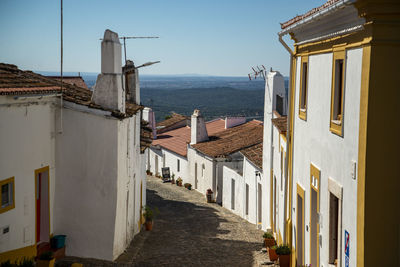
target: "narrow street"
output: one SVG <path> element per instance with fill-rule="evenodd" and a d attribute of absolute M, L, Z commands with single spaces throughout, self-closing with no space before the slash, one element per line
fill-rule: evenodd
<path fill-rule="evenodd" d="M 120 263 L 132 263 L 136 266 L 258 266 L 259 262 L 266 261 L 266 254 L 261 252 L 263 232 L 243 219 L 235 215 L 215 203 L 206 203 L 205 196 L 196 191 L 191 190 L 168 183 L 164 183 L 159 179 L 152 177 L 148 177 L 147 190 L 147 206 L 158 208 L 159 213 L 154 220 L 153 230 L 149 232 L 143 231 L 136 236 L 129 249 L 116 260 Z"/>
<path fill-rule="evenodd" d="M 57 262 L 56 266 L 69 266 L 74 262 L 82 263 L 84 267 L 105 266 L 135 266 L 139 267 L 156 266 L 172 266 L 176 267 L 185 266 L 225 266 L 258 267 L 268 260 L 267 253 L 261 251 L 263 244 L 263 231 L 258 229 L 252 224 L 214 203 L 206 203 L 205 196 L 194 190 L 189 190 L 183 187 L 179 187 L 170 183 L 164 183 L 159 179 L 148 175 L 147 182 L 147 205 L 153 208 L 157 207 L 159 211 L 154 220 L 152 232 L 144 229 L 137 235 L 127 249 L 115 262 L 69 257 Z"/>

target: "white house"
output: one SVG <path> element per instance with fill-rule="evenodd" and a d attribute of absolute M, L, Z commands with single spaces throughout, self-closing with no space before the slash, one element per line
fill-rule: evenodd
<path fill-rule="evenodd" d="M 398 102 L 400 95 L 398 88 L 399 81 L 400 5 L 392 1 L 332 0 L 306 13 L 281 24 L 280 40 L 291 56 L 291 72 L 287 148 L 289 157 L 288 164 L 289 194 L 288 217 L 289 235 L 286 241 L 292 246 L 292 267 L 307 264 L 314 266 L 400 266 L 400 215 L 398 205 L 400 201 L 399 189 L 398 154 L 400 146 L 398 139 L 399 127 L 397 121 L 400 113 Z M 295 42 L 293 51 L 281 38 L 288 34 Z M 382 142 L 391 143 L 385 146 Z"/>
<path fill-rule="evenodd" d="M 188 148 L 189 176 L 189 182 L 194 186 L 192 187 L 205 195 L 207 189 L 211 189 L 214 193 L 214 197 L 217 203 L 222 204 L 224 187 L 223 178 L 223 166 L 228 166 L 239 171 L 242 167 L 242 155 L 238 152 L 243 149 L 254 145 L 258 143 L 262 142 L 262 122 L 255 120 L 245 123 L 245 118 L 236 118 L 228 119 L 226 123 L 226 129 L 213 135 L 209 135 L 204 125 L 204 119 L 197 109 L 192 116 L 191 142 Z"/>
<path fill-rule="evenodd" d="M 0 180 L 2 205 L 0 211 L 0 261 L 35 256 L 49 247 L 48 243 L 51 236 L 59 234 L 67 234 L 66 255 L 113 260 L 128 246 L 134 235 L 141 229 L 141 208 L 145 203 L 145 160 L 140 143 L 148 144 L 148 138 L 141 138 L 140 101 L 137 97 L 139 88 L 125 81 L 125 94 L 122 88 L 121 46 L 116 33 L 106 30 L 102 44 L 102 72 L 99 76 L 93 92 L 84 88 L 60 82 L 28 71 L 21 71 L 14 65 L 0 64 L 0 136 L 2 151 L 0 166 Z M 125 70 L 125 76 L 138 74 L 136 70 Z"/>

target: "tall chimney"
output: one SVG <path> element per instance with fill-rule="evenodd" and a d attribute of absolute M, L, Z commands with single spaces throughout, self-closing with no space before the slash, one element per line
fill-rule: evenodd
<path fill-rule="evenodd" d="M 94 103 L 106 108 L 119 111 L 125 114 L 125 95 L 122 86 L 122 76 L 121 53 L 121 45 L 119 41 L 118 34 L 107 29 L 104 34 L 104 38 L 101 44 L 101 74 L 99 74 L 93 91 L 92 100 Z"/>
<path fill-rule="evenodd" d="M 139 70 L 135 68 L 134 64 L 131 60 L 127 60 L 126 64 L 123 69 L 123 71 L 125 78 L 126 100 L 129 100 L 128 101 L 136 104 L 140 104 L 140 91 L 139 74 Z"/>
<path fill-rule="evenodd" d="M 196 109 L 191 117 L 191 144 L 196 144 L 200 142 L 206 141 L 210 138 L 208 138 L 208 134 L 205 123 L 204 118 L 201 114 L 199 110 Z"/>

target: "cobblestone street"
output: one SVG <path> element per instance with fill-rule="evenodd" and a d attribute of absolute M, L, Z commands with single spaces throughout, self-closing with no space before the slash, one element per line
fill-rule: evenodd
<path fill-rule="evenodd" d="M 164 183 L 159 179 L 149 176 L 147 182 L 147 205 L 153 208 L 158 207 L 159 213 L 155 218 L 152 232 L 143 230 L 135 237 L 130 246 L 114 263 L 99 261 L 74 261 L 84 263 L 84 266 L 197 266 L 258 266 L 268 260 L 267 253 L 261 251 L 263 246 L 262 231 L 238 216 L 233 214 L 215 203 L 206 203 L 205 196 L 194 190 L 188 190 L 183 187 L 179 187 L 170 183 Z"/>

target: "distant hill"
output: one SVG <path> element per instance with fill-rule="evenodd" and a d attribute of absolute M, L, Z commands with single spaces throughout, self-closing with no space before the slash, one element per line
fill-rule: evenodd
<path fill-rule="evenodd" d="M 217 87 L 215 88 L 203 88 L 181 89 L 170 90 L 160 89 L 141 89 L 141 96 L 142 104 L 150 107 L 155 111 L 156 121 L 164 120 L 165 116 L 169 115 L 172 111 L 189 116 L 192 114 L 194 109 L 200 109 L 205 118 L 209 120 L 219 117 L 228 116 L 241 116 L 252 117 L 262 119 L 263 115 L 264 97 L 264 90 L 243 90 L 226 87 Z"/>

